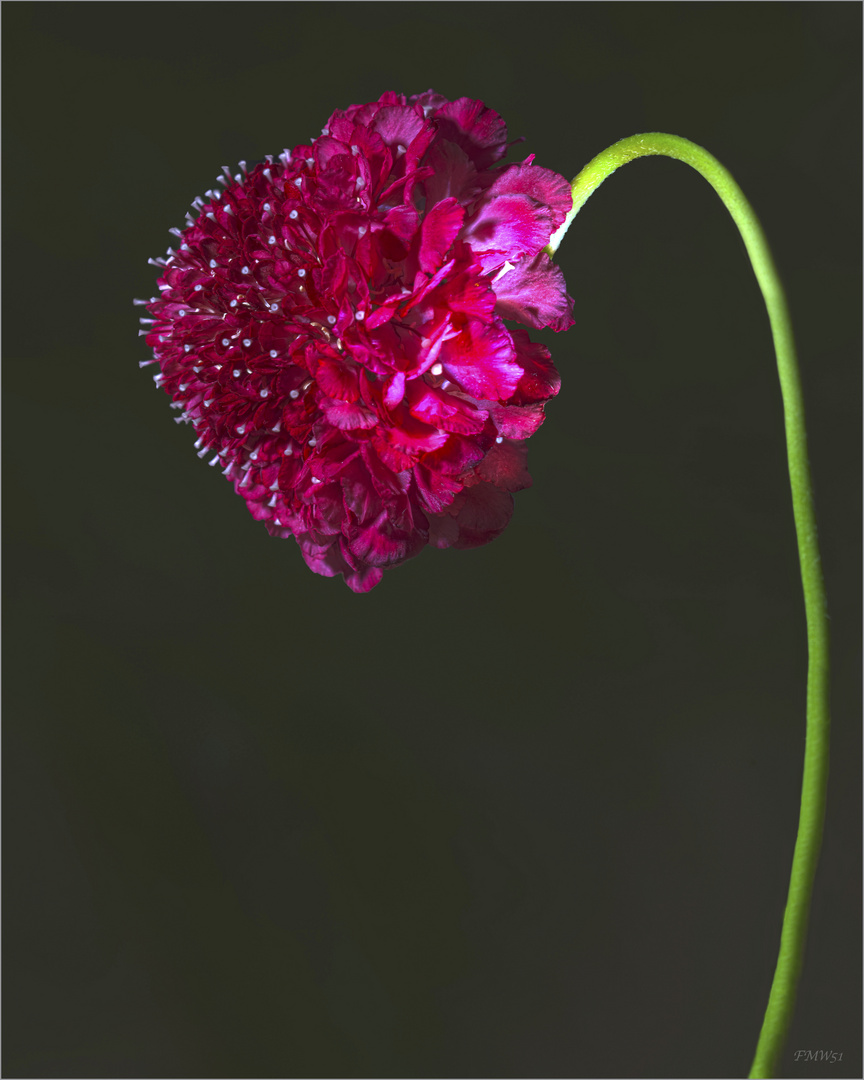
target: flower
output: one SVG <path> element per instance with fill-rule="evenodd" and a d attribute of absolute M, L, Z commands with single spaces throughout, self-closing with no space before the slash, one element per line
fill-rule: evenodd
<path fill-rule="evenodd" d="M 545 402 L 559 391 L 559 379 L 546 348 L 502 320 L 563 330 L 574 322 L 561 271 L 542 250 L 572 207 L 570 185 L 562 176 L 533 164 L 533 156 L 517 164 L 495 165 L 507 150 L 505 122 L 479 100 L 448 100 L 431 91 L 412 98 L 386 92 L 379 101 L 334 112 L 318 139 L 232 175 L 226 167 L 218 189 L 195 201 L 177 250 L 152 263 L 163 268 L 159 297 L 144 301 L 151 315 L 145 335 L 161 370 L 155 379 L 197 433 L 199 456 L 210 455 L 272 535 L 295 538 L 310 569 L 327 577 L 341 573 L 354 592 L 369 591 L 385 570 L 415 556 L 425 546 L 471 548 L 499 536 L 512 515 L 513 492 L 530 485 L 524 442 L 543 422 Z"/>

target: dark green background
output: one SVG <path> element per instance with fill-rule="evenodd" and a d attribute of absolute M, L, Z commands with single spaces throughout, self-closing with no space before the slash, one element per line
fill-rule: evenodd
<path fill-rule="evenodd" d="M 519 495 L 513 523 L 496 543 L 474 552 L 425 552 L 365 596 L 310 574 L 293 543 L 271 540 L 216 470 L 205 467 L 151 379 L 130 298 L 152 296 L 156 272 L 147 263 L 224 164 L 257 159 L 315 136 L 333 110 L 392 89 L 483 98 L 540 163 L 571 176 L 611 141 L 639 131 L 668 130 L 704 144 L 730 168 L 760 214 L 786 283 L 797 328 L 834 639 L 834 748 L 827 830 L 800 1001 L 781 1076 L 860 1077 L 860 254 L 861 6 L 856 3 L 6 3 L 4 17 L 6 570 L 5 761 L 5 1075 L 12 1077 L 743 1077 L 749 1067 L 774 964 L 797 816 L 803 734 L 806 649 L 777 381 L 766 317 L 736 230 L 708 186 L 684 165 L 656 158 L 627 167 L 589 201 L 559 254 L 576 306 L 576 327 L 549 342 L 565 383 L 531 449 L 534 488 Z M 794 1049 L 842 1051 L 834 1066 L 795 1064 Z"/>

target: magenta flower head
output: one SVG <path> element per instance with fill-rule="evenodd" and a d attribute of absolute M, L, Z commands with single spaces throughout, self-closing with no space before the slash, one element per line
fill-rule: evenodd
<path fill-rule="evenodd" d="M 498 537 L 512 516 L 513 492 L 530 485 L 524 442 L 543 422 L 545 402 L 559 391 L 559 379 L 546 348 L 503 320 L 562 331 L 574 322 L 561 271 L 542 250 L 573 204 L 567 179 L 532 162 L 496 166 L 507 149 L 504 120 L 478 100 L 449 101 L 431 91 L 412 98 L 387 92 L 377 102 L 336 111 L 315 141 L 218 180 L 225 188 L 195 200 L 177 250 L 154 262 L 164 269 L 146 338 L 161 369 L 156 380 L 198 435 L 199 456 L 210 455 L 272 535 L 295 538 L 310 569 L 327 577 L 341 573 L 352 590 L 363 593 L 378 584 L 384 570 L 416 555 L 425 546 L 470 548 Z"/>

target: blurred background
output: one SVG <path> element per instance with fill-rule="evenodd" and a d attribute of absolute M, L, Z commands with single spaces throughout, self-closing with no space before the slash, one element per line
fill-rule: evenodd
<path fill-rule="evenodd" d="M 775 961 L 797 820 L 804 728 L 806 645 L 777 378 L 764 306 L 735 228 L 711 190 L 691 169 L 664 159 L 643 160 L 616 174 L 582 211 L 558 254 L 577 308 L 573 330 L 544 336 L 564 380 L 528 455 L 533 479 L 503 537 L 476 552 L 426 551 L 364 597 L 308 571 L 294 543 L 271 539 L 216 470 L 206 468 L 152 380 L 132 298 L 154 294 L 154 257 L 223 164 L 256 160 L 316 136 L 333 110 L 395 90 L 480 98 L 503 115 L 522 155 L 570 177 L 613 140 L 641 131 L 668 130 L 704 145 L 729 167 L 760 215 L 785 281 L 798 337 L 833 637 L 834 744 L 827 827 L 799 1004 L 780 1076 L 861 1076 L 860 675 L 861 5 L 846 3 L 15 3 L 3 9 L 5 212 L 5 1076 L 23 1077 L 732 1077 L 749 1070 Z M 831 1067 L 794 1061 L 796 1049 L 842 1053 Z"/>

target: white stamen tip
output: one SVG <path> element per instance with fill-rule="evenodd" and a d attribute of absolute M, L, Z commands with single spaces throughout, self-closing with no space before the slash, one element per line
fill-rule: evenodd
<path fill-rule="evenodd" d="M 277 354 L 277 350 L 273 349 L 272 348 L 269 352 L 270 357 L 272 358 L 276 358 Z"/>
<path fill-rule="evenodd" d="M 439 363 L 437 363 L 432 366 L 430 370 L 432 375 L 437 376 L 441 375 L 443 372 L 443 366 Z"/>
<path fill-rule="evenodd" d="M 244 347 L 248 347 L 247 348 L 251 346 L 251 339 L 245 338 L 247 339 L 243 339 L 243 343 Z"/>
<path fill-rule="evenodd" d="M 492 280 L 493 284 L 510 271 L 516 268 L 508 259 Z"/>

